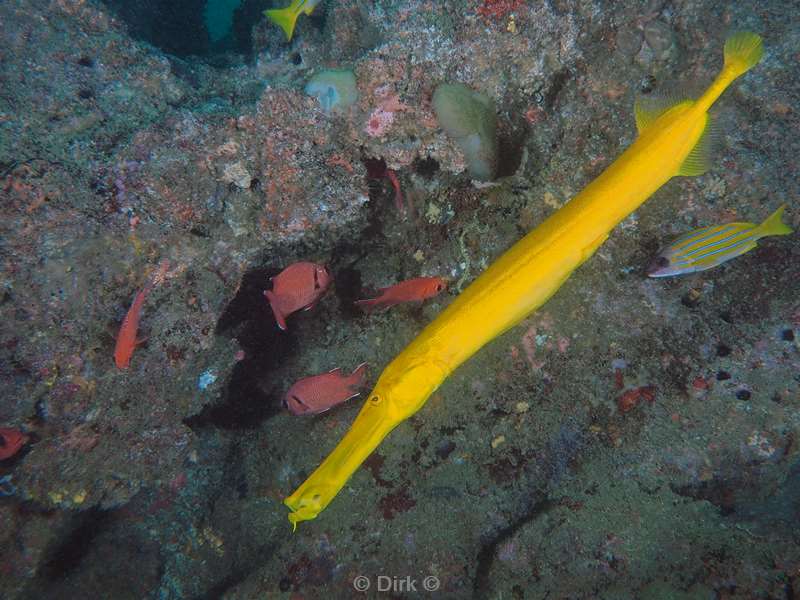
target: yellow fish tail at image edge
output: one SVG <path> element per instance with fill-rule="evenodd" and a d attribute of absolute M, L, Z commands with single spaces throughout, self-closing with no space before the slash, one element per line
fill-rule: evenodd
<path fill-rule="evenodd" d="M 398 424 L 416 412 L 452 371 L 490 341 L 543 305 L 579 265 L 588 259 L 607 238 L 611 230 L 675 175 L 698 175 L 708 169 L 708 109 L 736 78 L 758 63 L 763 53 L 761 37 L 753 33 L 742 32 L 731 35 L 725 43 L 723 69 L 701 97 L 668 105 L 636 102 L 636 119 L 639 137 L 626 151 L 580 193 L 502 255 L 467 288 L 386 367 L 353 424 L 338 445 L 298 489 L 283 502 L 290 508 L 289 520 L 295 527 L 298 522 L 313 519 L 327 506 L 365 459 Z"/>

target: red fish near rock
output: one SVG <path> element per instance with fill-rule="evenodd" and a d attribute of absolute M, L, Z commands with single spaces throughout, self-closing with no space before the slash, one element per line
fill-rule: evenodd
<path fill-rule="evenodd" d="M 140 342 L 136 339 L 142 310 L 147 294 L 164 280 L 169 264 L 168 260 L 163 260 L 160 264 L 157 272 L 137 294 L 122 323 L 117 339 L 114 356 L 116 366 L 120 369 L 127 369 L 136 346 Z"/>
<path fill-rule="evenodd" d="M 325 266 L 309 262 L 297 262 L 287 267 L 280 273 L 271 279 L 273 286 L 271 290 L 264 290 L 264 295 L 270 304 L 278 326 L 283 330 L 287 330 L 286 318 L 291 314 L 299 310 L 307 310 L 313 307 L 320 297 L 324 294 L 332 279 Z"/>
<path fill-rule="evenodd" d="M 420 301 L 434 297 L 443 291 L 446 287 L 446 281 L 439 277 L 421 277 L 404 281 L 392 286 L 378 289 L 380 296 L 373 299 L 360 300 L 355 303 L 365 311 L 388 308 L 396 304 L 414 301 Z"/>
<path fill-rule="evenodd" d="M 0 460 L 4 460 L 13 456 L 22 448 L 29 438 L 17 429 L 9 428 L 0 428 L 0 456 Z"/>
<path fill-rule="evenodd" d="M 284 404 L 293 415 L 319 414 L 360 394 L 359 388 L 363 385 L 367 364 L 362 362 L 349 376 L 343 374 L 339 367 L 327 373 L 303 378 L 292 385 L 285 397 Z"/>

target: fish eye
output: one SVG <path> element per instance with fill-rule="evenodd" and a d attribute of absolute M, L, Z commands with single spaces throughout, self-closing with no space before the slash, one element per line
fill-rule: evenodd
<path fill-rule="evenodd" d="M 659 268 L 663 268 L 669 266 L 669 260 L 665 257 L 663 256 L 659 256 L 656 261 L 656 263 Z"/>
<path fill-rule="evenodd" d="M 441 292 L 443 288 L 443 285 L 440 283 L 436 285 L 436 288 L 435 288 L 437 292 Z"/>
<path fill-rule="evenodd" d="M 376 395 L 374 395 L 370 398 L 370 402 L 374 405 L 380 404 L 381 400 L 380 396 Z"/>

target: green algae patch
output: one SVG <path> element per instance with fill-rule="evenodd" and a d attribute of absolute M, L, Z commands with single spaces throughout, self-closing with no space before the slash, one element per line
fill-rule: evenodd
<path fill-rule="evenodd" d="M 462 84 L 443 84 L 438 86 L 433 95 L 433 106 L 438 121 L 447 133 L 458 145 L 464 154 L 469 173 L 473 178 L 484 181 L 492 180 L 496 176 L 497 162 L 497 121 L 494 103 L 489 97 Z"/>
<path fill-rule="evenodd" d="M 355 75 L 351 70 L 333 69 L 319 72 L 310 79 L 305 88 L 306 94 L 317 98 L 321 106 L 326 113 L 330 113 L 334 108 L 344 110 L 348 108 L 358 100 L 358 93 Z"/>

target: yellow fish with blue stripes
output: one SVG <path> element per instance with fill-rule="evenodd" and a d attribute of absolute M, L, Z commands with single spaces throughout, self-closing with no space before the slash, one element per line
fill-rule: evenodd
<path fill-rule="evenodd" d="M 759 238 L 775 235 L 786 235 L 792 233 L 792 229 L 782 222 L 782 216 L 786 205 L 782 205 L 761 224 L 738 222 L 701 228 L 691 232 L 681 237 L 659 253 L 650 266 L 647 273 L 649 277 L 663 277 L 687 274 L 709 269 L 747 252 L 756 246 Z"/>

